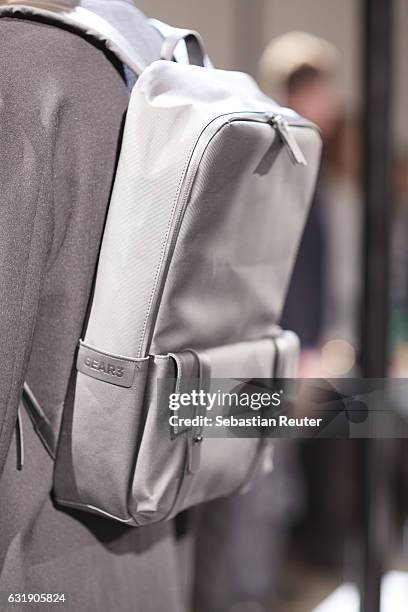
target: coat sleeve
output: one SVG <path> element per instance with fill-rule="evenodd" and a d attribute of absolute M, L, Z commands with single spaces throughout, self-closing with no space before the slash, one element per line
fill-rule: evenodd
<path fill-rule="evenodd" d="M 41 110 L 37 104 L 37 95 L 26 82 L 26 92 L 22 91 L 22 71 L 18 76 L 11 62 L 0 68 L 0 379 L 0 473 L 14 429 L 19 398 L 27 364 L 42 284 L 53 237 L 53 211 L 52 166 L 53 130 L 43 128 Z M 2 64 L 7 60 L 3 57 Z"/>
<path fill-rule="evenodd" d="M 120 66 L 98 48 L 75 34 L 61 29 L 18 19 L 0 19 L 0 359 L 0 476 L 12 438 L 23 381 L 27 379 L 43 408 L 51 410 L 57 424 L 64 399 L 89 296 L 116 164 L 122 123 L 129 95 Z"/>

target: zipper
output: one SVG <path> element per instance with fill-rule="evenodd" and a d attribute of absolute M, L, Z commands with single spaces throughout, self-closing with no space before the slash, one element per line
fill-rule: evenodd
<path fill-rule="evenodd" d="M 307 166 L 307 161 L 296 139 L 290 131 L 288 121 L 279 114 L 272 114 L 268 120 L 268 123 L 275 127 L 282 141 L 285 145 L 293 163 L 298 165 Z"/>
<path fill-rule="evenodd" d="M 237 118 L 233 117 L 230 121 L 241 120 L 252 121 L 269 124 L 276 129 L 281 140 L 287 150 L 292 163 L 298 165 L 307 166 L 307 161 L 296 139 L 290 131 L 290 126 L 295 127 L 305 127 L 314 128 L 314 125 L 295 118 L 284 117 L 281 113 L 267 113 L 254 111 L 247 113 L 237 113 Z"/>
<path fill-rule="evenodd" d="M 181 188 L 178 197 L 178 210 L 171 235 L 168 250 L 160 284 L 159 293 L 155 300 L 154 311 L 150 313 L 151 318 L 142 343 L 141 354 L 149 354 L 151 342 L 160 304 L 163 289 L 184 215 L 199 164 L 208 146 L 212 140 L 225 125 L 237 121 L 246 121 L 262 123 L 271 125 L 277 132 L 289 155 L 291 162 L 296 165 L 307 166 L 307 161 L 299 145 L 290 130 L 290 126 L 307 128 L 319 131 L 315 125 L 300 118 L 292 117 L 285 117 L 279 113 L 259 111 L 239 111 L 220 115 L 210 121 L 203 129 L 198 137 L 185 170 Z"/>

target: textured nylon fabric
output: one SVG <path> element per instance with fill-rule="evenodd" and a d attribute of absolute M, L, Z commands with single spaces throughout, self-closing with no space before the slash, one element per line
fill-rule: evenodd
<path fill-rule="evenodd" d="M 199 167 L 171 263 L 155 327 L 152 352 L 173 350 L 192 345 L 199 348 L 228 344 L 241 338 L 254 339 L 272 335 L 274 326 L 279 319 L 290 275 L 310 201 L 318 159 L 315 155 L 316 135 L 312 130 L 301 128 L 293 129 L 297 139 L 310 162 L 308 167 L 293 166 L 270 125 L 238 121 L 225 126 L 211 142 Z"/>
<path fill-rule="evenodd" d="M 138 80 L 131 97 L 120 159 L 101 252 L 94 298 L 86 339 L 89 344 L 107 351 L 135 357 L 144 356 L 149 350 L 155 311 L 161 298 L 162 282 L 172 237 L 182 205 L 178 199 L 185 182 L 194 179 L 194 173 L 187 174 L 187 166 L 196 148 L 198 139 L 205 127 L 218 117 L 226 113 L 252 110 L 276 112 L 280 107 L 261 93 L 251 78 L 241 73 L 232 73 L 160 61 L 152 64 Z M 314 138 L 313 158 L 304 179 L 295 177 L 302 184 L 306 179 L 305 192 L 310 194 L 319 157 L 319 139 L 311 129 Z M 232 152 L 225 147 L 217 159 L 217 164 L 226 182 L 234 178 L 225 173 Z M 282 171 L 291 177 L 294 169 L 286 155 Z M 197 216 L 197 232 L 208 233 L 208 218 L 203 224 Z M 266 129 L 269 147 L 275 135 L 272 129 Z M 245 185 L 250 177 L 244 173 L 239 179 L 239 186 Z M 156 353 L 170 348 L 154 345 Z M 228 227 L 218 229 L 222 239 Z M 276 174 L 276 181 L 284 181 L 286 177 Z M 261 147 L 258 154 L 260 164 L 264 152 Z M 299 219 L 299 228 L 306 210 L 302 210 Z M 209 345 L 218 339 L 209 335 Z M 185 348 L 179 343 L 170 350 Z M 269 173 L 268 182 L 272 181 L 275 174 Z M 234 191 L 238 187 L 233 183 L 230 188 Z M 193 264 L 190 274 L 195 272 Z"/>

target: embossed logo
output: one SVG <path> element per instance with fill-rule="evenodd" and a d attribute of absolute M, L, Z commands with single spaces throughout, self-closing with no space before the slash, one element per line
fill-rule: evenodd
<path fill-rule="evenodd" d="M 112 364 L 107 361 L 105 361 L 85 356 L 84 361 L 85 366 L 92 369 L 105 374 L 119 378 L 123 378 L 124 374 L 124 368 L 121 366 Z"/>
<path fill-rule="evenodd" d="M 136 361 L 110 355 L 96 350 L 81 343 L 78 351 L 77 366 L 78 371 L 88 376 L 111 384 L 129 388 L 132 386 L 135 374 L 139 370 L 139 366 Z"/>

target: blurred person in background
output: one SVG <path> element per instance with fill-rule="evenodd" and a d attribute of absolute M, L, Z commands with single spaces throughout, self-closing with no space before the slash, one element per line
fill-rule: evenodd
<path fill-rule="evenodd" d="M 281 322 L 284 328 L 293 329 L 301 338 L 302 352 L 300 375 L 304 377 L 317 377 L 343 375 L 351 371 L 354 364 L 358 341 L 357 334 L 359 286 L 361 206 L 355 176 L 357 165 L 355 155 L 345 163 L 344 156 L 345 121 L 342 117 L 336 83 L 339 56 L 335 47 L 329 42 L 304 32 L 290 32 L 272 41 L 266 48 L 260 60 L 259 77 L 261 85 L 266 92 L 279 98 L 281 102 L 316 124 L 320 129 L 324 145 L 321 171 L 293 273 Z M 354 142 L 348 153 L 357 151 Z"/>
<path fill-rule="evenodd" d="M 394 163 L 393 172 L 395 200 L 392 223 L 391 262 L 391 339 L 392 357 L 390 374 L 394 377 L 408 377 L 408 246 L 407 242 L 408 228 L 408 152 L 401 152 L 397 157 Z"/>
<path fill-rule="evenodd" d="M 340 59 L 337 49 L 327 41 L 305 32 L 291 32 L 274 39 L 266 48 L 259 63 L 259 81 L 264 90 L 318 126 L 323 140 L 322 163 L 314 197 L 296 261 L 281 321 L 283 328 L 292 329 L 299 335 L 302 347 L 299 376 L 303 378 L 330 378 L 354 375 L 358 347 L 358 325 L 361 278 L 361 235 L 362 209 L 359 191 L 359 133 L 357 123 L 343 113 L 337 84 Z M 344 543 L 353 520 L 351 499 L 356 495 L 347 472 L 352 470 L 353 445 L 347 440 L 310 440 L 302 441 L 298 446 L 307 498 L 306 510 L 295 532 L 308 561 L 322 567 L 339 567 L 344 553 Z"/>

